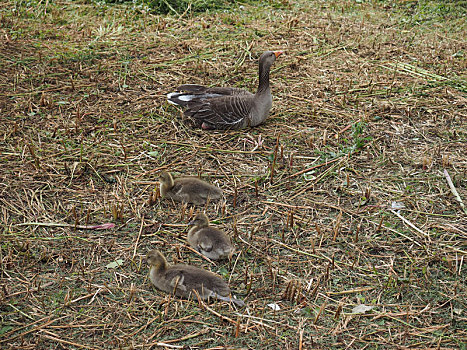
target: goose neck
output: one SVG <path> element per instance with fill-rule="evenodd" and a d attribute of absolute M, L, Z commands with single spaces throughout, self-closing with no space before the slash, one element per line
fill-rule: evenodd
<path fill-rule="evenodd" d="M 259 67 L 259 81 L 257 94 L 267 93 L 269 90 L 269 82 L 270 66 L 268 66 L 264 64 L 260 64 Z"/>

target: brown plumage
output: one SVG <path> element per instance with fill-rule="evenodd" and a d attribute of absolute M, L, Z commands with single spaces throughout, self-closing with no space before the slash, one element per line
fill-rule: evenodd
<path fill-rule="evenodd" d="M 160 175 L 159 182 L 160 180 L 160 191 L 162 198 L 169 198 L 174 200 L 174 201 L 190 203 L 197 205 L 201 205 L 205 204 L 207 200 L 217 200 L 221 198 L 222 194 L 222 190 L 217 187 L 195 177 L 187 177 L 175 178 L 169 173 L 164 171 Z"/>
<path fill-rule="evenodd" d="M 244 305 L 243 301 L 238 299 L 229 297 L 230 289 L 225 281 L 219 276 L 209 271 L 188 265 L 179 265 L 169 266 L 164 256 L 157 250 L 151 250 L 147 256 L 147 261 L 150 266 L 150 280 L 157 288 L 165 292 L 173 294 L 182 297 L 192 297 L 195 290 L 201 299 L 216 298 L 224 301 L 233 302 L 240 306 Z"/>
<path fill-rule="evenodd" d="M 192 120 L 196 126 L 206 129 L 239 129 L 250 126 L 256 126 L 264 122 L 268 115 L 272 104 L 272 97 L 269 85 L 269 77 L 270 69 L 277 57 L 283 53 L 282 51 L 266 51 L 261 56 L 259 60 L 259 82 L 257 92 L 253 94 L 247 91 L 241 89 L 228 87 L 207 87 L 199 85 L 188 84 L 179 86 L 176 91 L 167 95 L 169 103 L 186 107 L 185 116 Z"/>
<path fill-rule="evenodd" d="M 232 255 L 234 251 L 230 238 L 222 231 L 209 225 L 208 217 L 204 213 L 200 213 L 195 216 L 195 218 L 188 224 L 194 226 L 188 231 L 187 239 L 191 247 L 195 249 L 203 255 L 213 260 L 216 260 L 228 257 Z"/>

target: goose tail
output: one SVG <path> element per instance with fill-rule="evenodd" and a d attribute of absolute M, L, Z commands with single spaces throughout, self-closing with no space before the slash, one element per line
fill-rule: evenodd
<path fill-rule="evenodd" d="M 245 306 L 245 302 L 242 300 L 235 297 L 228 297 L 222 296 L 216 293 L 212 293 L 211 297 L 212 296 L 220 300 L 233 303 L 240 307 L 244 307 Z"/>
<path fill-rule="evenodd" d="M 182 106 L 186 106 L 193 102 L 198 102 L 203 100 L 222 96 L 221 94 L 211 93 L 176 92 L 172 92 L 167 95 L 167 99 L 170 104 Z"/>
<path fill-rule="evenodd" d="M 196 97 L 194 94 L 187 93 L 185 92 L 172 92 L 168 94 L 167 95 L 167 99 L 169 103 L 174 105 L 185 106 Z"/>

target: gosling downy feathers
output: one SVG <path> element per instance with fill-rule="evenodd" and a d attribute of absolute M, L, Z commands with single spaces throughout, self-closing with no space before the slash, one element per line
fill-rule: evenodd
<path fill-rule="evenodd" d="M 159 182 L 160 180 L 160 191 L 162 198 L 169 198 L 174 200 L 174 201 L 190 203 L 197 205 L 201 205 L 205 204 L 207 200 L 217 200 L 221 198 L 222 194 L 222 190 L 217 187 L 195 177 L 187 177 L 175 178 L 169 173 L 164 171 L 160 175 Z"/>
<path fill-rule="evenodd" d="M 195 217 L 189 224 L 189 226 L 194 226 L 188 231 L 187 239 L 191 247 L 197 250 L 198 252 L 212 260 L 216 260 L 228 257 L 234 252 L 234 247 L 232 246 L 230 238 L 222 231 L 216 228 L 209 226 L 209 221 L 207 216 L 203 213 L 199 213 Z"/>
<path fill-rule="evenodd" d="M 244 302 L 238 299 L 229 297 L 230 289 L 225 281 L 219 276 L 209 271 L 188 265 L 179 265 L 169 266 L 164 256 L 157 250 L 151 250 L 147 256 L 147 261 L 150 266 L 150 280 L 157 288 L 165 292 L 174 294 L 181 297 L 186 297 L 193 296 L 193 290 L 197 293 L 201 299 L 205 300 L 209 298 L 214 298 L 229 302 L 233 302 L 240 306 L 244 306 Z"/>
<path fill-rule="evenodd" d="M 205 129 L 240 129 L 249 126 L 256 126 L 264 122 L 268 116 L 272 103 L 272 97 L 269 85 L 269 77 L 270 69 L 277 57 L 283 53 L 282 51 L 266 51 L 261 56 L 259 60 L 259 82 L 257 92 L 253 94 L 247 91 L 241 89 L 229 87 L 207 87 L 200 85 L 188 84 L 179 86 L 176 92 L 169 93 L 167 96 L 169 103 L 181 106 L 186 107 L 184 115 L 193 121 L 196 126 Z"/>

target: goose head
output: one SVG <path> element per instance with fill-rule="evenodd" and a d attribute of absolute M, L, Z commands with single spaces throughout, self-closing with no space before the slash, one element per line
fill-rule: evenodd
<path fill-rule="evenodd" d="M 201 212 L 196 215 L 195 218 L 188 223 L 188 226 L 192 226 L 200 228 L 205 227 L 207 227 L 209 224 L 209 220 L 207 216 L 203 213 Z"/>
<path fill-rule="evenodd" d="M 259 60 L 259 65 L 264 67 L 265 68 L 269 69 L 275 61 L 283 52 L 284 51 L 265 51 L 261 56 Z"/>

